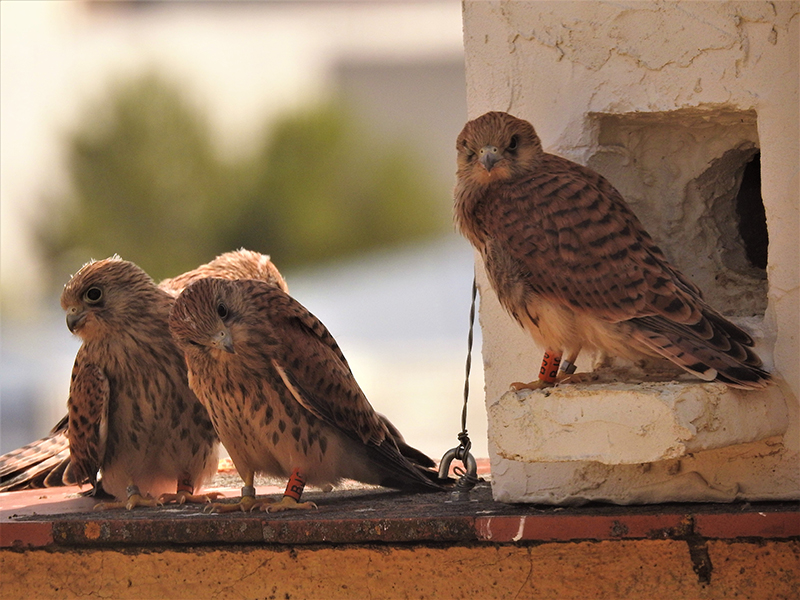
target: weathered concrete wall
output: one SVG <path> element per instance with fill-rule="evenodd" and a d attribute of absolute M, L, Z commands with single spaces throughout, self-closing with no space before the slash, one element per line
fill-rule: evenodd
<path fill-rule="evenodd" d="M 800 497 L 799 323 L 800 304 L 799 199 L 798 40 L 800 36 L 800 2 L 490 2 L 465 0 L 464 21 L 469 116 L 473 118 L 489 110 L 504 110 L 533 122 L 546 150 L 594 167 L 623 192 L 650 231 L 677 266 L 697 280 L 717 307 L 735 316 L 756 335 L 758 351 L 779 380 L 775 410 L 786 414 L 783 437 L 764 439 L 754 432 L 749 443 L 697 452 L 676 463 L 664 460 L 633 467 L 620 456 L 619 466 L 582 460 L 579 447 L 572 461 L 544 461 L 535 456 L 502 457 L 494 440 L 502 435 L 490 414 L 496 403 L 533 403 L 507 393 L 509 382 L 535 379 L 542 350 L 502 311 L 479 268 L 485 375 L 495 497 L 502 500 L 567 503 L 595 499 L 617 502 L 791 498 Z M 724 212 L 731 210 L 731 191 L 739 187 L 744 164 L 760 151 L 761 191 L 769 235 L 769 255 L 765 274 L 742 263 L 742 250 L 727 242 L 732 230 Z M 530 431 L 502 432 L 523 441 Z M 590 356 L 578 361 L 581 370 L 591 367 Z M 509 421 L 523 423 L 523 413 Z"/>
<path fill-rule="evenodd" d="M 3 600 L 24 599 L 118 598 L 123 599 L 160 598 L 202 600 L 206 599 L 261 598 L 322 600 L 380 598 L 403 599 L 497 598 L 579 600 L 587 598 L 615 600 L 630 598 L 710 599 L 735 597 L 776 600 L 796 598 L 800 590 L 800 545 L 791 541 L 754 543 L 711 541 L 693 553 L 686 541 L 644 540 L 540 544 L 533 546 L 495 545 L 437 547 L 409 546 L 298 548 L 245 547 L 212 549 L 145 551 L 90 550 L 61 552 L 39 551 L 0 551 L 0 588 Z"/>

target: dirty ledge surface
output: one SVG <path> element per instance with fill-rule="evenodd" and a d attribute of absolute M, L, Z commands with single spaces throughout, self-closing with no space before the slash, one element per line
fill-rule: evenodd
<path fill-rule="evenodd" d="M 93 511 L 94 499 L 77 496 L 78 488 L 31 490 L 0 495 L 0 547 L 65 549 L 79 547 L 162 546 L 195 546 L 229 544 L 272 544 L 469 543 L 565 542 L 580 540 L 721 538 L 800 538 L 800 503 L 792 502 L 713 504 L 669 504 L 638 506 L 589 505 L 578 508 L 502 504 L 492 501 L 490 485 L 483 482 L 470 493 L 468 500 L 460 501 L 450 493 L 410 494 L 379 488 L 353 487 L 328 493 L 307 491 L 302 499 L 317 502 L 319 510 L 308 511 L 207 514 L 197 505 Z M 279 500 L 282 488 L 258 488 L 259 495 L 272 495 Z M 238 497 L 238 488 L 220 489 L 232 501 Z"/>

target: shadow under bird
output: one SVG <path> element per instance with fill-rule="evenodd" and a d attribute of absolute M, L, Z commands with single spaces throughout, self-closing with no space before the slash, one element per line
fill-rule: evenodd
<path fill-rule="evenodd" d="M 341 350 L 325 326 L 303 306 L 280 289 L 252 280 L 231 281 L 211 278 L 199 281 L 187 287 L 177 300 L 170 316 L 170 331 L 186 353 L 190 385 L 209 412 L 215 428 L 245 484 L 239 504 L 214 506 L 219 511 L 260 508 L 269 511 L 316 507 L 311 503 L 298 502 L 305 482 L 324 488 L 345 478 L 408 491 L 437 491 L 445 488 L 438 482 L 433 460 L 407 444 L 386 418 L 375 412 L 358 385 Z M 254 476 L 257 472 L 290 478 L 283 500 L 273 504 L 255 499 Z"/>
<path fill-rule="evenodd" d="M 588 168 L 544 151 L 532 124 L 503 112 L 489 112 L 467 123 L 457 139 L 457 178 L 454 209 L 458 229 L 482 255 L 489 281 L 504 309 L 546 350 L 539 381 L 528 384 L 513 384 L 515 388 L 548 386 L 574 372 L 575 359 L 582 350 L 594 350 L 635 360 L 648 356 L 664 358 L 705 381 L 717 380 L 737 389 L 761 389 L 770 382 L 770 374 L 763 369 L 751 336 L 711 307 L 693 282 L 670 264 L 619 193 L 605 178 Z M 557 374 L 562 354 L 566 355 L 561 375 Z"/>

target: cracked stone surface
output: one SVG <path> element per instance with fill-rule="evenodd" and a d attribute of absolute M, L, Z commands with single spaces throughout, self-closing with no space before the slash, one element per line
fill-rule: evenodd
<path fill-rule="evenodd" d="M 608 465 L 649 463 L 680 458 L 697 452 L 759 441 L 784 434 L 788 424 L 786 406 L 780 391 L 773 388 L 772 393 L 754 397 L 721 384 L 690 383 L 668 381 L 632 383 L 624 382 L 566 385 L 545 390 L 508 392 L 489 406 L 490 435 L 502 458 L 527 462 L 594 461 Z"/>

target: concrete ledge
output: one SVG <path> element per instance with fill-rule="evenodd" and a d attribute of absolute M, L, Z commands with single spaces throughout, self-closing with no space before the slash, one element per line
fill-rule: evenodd
<path fill-rule="evenodd" d="M 570 509 L 496 503 L 485 482 L 472 491 L 467 501 L 457 501 L 448 493 L 408 495 L 376 488 L 307 493 L 320 507 L 318 511 L 271 515 L 260 513 L 205 514 L 198 505 L 94 512 L 92 499 L 75 495 L 76 489 L 33 490 L 0 495 L 0 588 L 4 600 L 99 597 L 140 599 L 145 598 L 300 598 L 326 600 L 375 598 L 500 599 L 668 598 L 680 599 L 741 597 L 770 600 L 795 598 L 800 587 L 800 506 L 796 503 L 663 505 L 631 507 L 597 505 Z M 259 495 L 279 493 L 278 487 L 259 487 Z M 238 489 L 229 487 L 219 489 L 233 500 Z"/>
<path fill-rule="evenodd" d="M 498 544 L 290 547 L 262 546 L 234 547 L 208 547 L 187 552 L 174 548 L 159 548 L 144 553 L 118 550 L 51 551 L 35 550 L 21 552 L 0 549 L 0 583 L 4 600 L 93 598 L 144 599 L 182 598 L 194 600 L 229 598 L 330 600 L 397 599 L 475 599 L 558 600 L 668 598 L 672 600 L 743 598 L 750 600 L 784 600 L 797 599 L 800 541 L 713 541 L 691 546 L 686 542 L 673 540 L 620 540 L 593 542 L 526 544 Z"/>
<path fill-rule="evenodd" d="M 3 496 L 37 494 L 39 498 L 28 500 L 29 515 L 5 512 L 0 523 L 0 548 L 91 548 L 268 544 L 291 545 L 401 543 L 455 543 L 476 542 L 503 543 L 556 541 L 642 539 L 686 539 L 702 531 L 704 536 L 722 539 L 749 537 L 777 539 L 800 537 L 800 505 L 785 503 L 733 505 L 665 505 L 641 507 L 597 506 L 567 509 L 501 504 L 492 499 L 489 485 L 484 483 L 471 492 L 468 501 L 456 501 L 449 493 L 407 494 L 381 489 L 356 489 L 329 493 L 313 492 L 303 496 L 319 504 L 319 510 L 269 515 L 265 513 L 205 514 L 200 506 L 179 506 L 106 511 L 91 511 L 92 500 L 53 490 L 9 493 Z"/>
<path fill-rule="evenodd" d="M 92 500 L 59 490 L 37 490 L 1 495 L 0 500 L 17 508 L 6 510 L 0 518 L 0 585 L 3 599 L 105 597 L 138 599 L 147 598 L 304 598 L 308 599 L 419 598 L 543 599 L 636 598 L 710 599 L 736 597 L 770 600 L 796 598 L 800 587 L 800 508 L 797 503 L 670 505 L 627 507 L 601 505 L 568 509 L 494 503 L 487 483 L 479 485 L 463 503 L 446 494 L 405 495 L 376 488 L 307 494 L 320 505 L 319 511 L 287 514 L 204 514 L 199 506 L 109 511 L 91 511 Z"/>
<path fill-rule="evenodd" d="M 610 465 L 650 463 L 679 458 L 701 451 L 754 442 L 785 433 L 788 426 L 787 407 L 780 389 L 775 385 L 762 392 L 754 393 L 731 389 L 722 384 L 694 383 L 670 381 L 666 382 L 577 384 L 534 391 L 509 392 L 487 407 L 490 426 L 489 436 L 504 459 L 526 462 L 592 461 Z"/>

